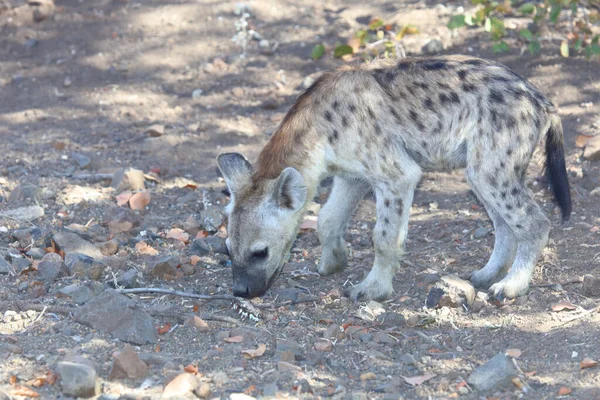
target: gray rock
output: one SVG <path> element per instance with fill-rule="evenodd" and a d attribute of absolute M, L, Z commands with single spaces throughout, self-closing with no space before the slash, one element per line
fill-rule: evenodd
<path fill-rule="evenodd" d="M 202 211 L 201 215 L 201 219 L 204 229 L 209 232 L 216 232 L 223 222 L 223 218 L 221 213 L 221 209 L 213 206 L 206 209 Z"/>
<path fill-rule="evenodd" d="M 4 392 L 0 392 L 0 400 L 11 400 L 9 396 L 5 393 Z"/>
<path fill-rule="evenodd" d="M 38 247 L 43 245 L 45 240 L 45 236 L 41 229 L 37 227 L 28 228 L 15 230 L 12 234 L 12 237 L 17 240 L 18 240 L 21 247 L 25 248 L 29 246 L 36 246 Z"/>
<path fill-rule="evenodd" d="M 123 341 L 139 345 L 157 343 L 158 338 L 152 317 L 143 310 L 137 307 L 134 301 L 123 295 L 113 290 L 107 290 L 84 305 L 78 308 L 75 312 L 75 318 L 78 322 L 109 334 Z"/>
<path fill-rule="evenodd" d="M 83 284 L 71 284 L 59 290 L 59 293 L 71 298 L 75 303 L 80 305 L 84 304 L 88 301 L 94 296 L 94 292 L 87 285 Z"/>
<path fill-rule="evenodd" d="M 176 276 L 177 270 L 178 265 L 180 265 L 179 258 L 178 256 L 164 256 L 156 259 L 150 267 L 150 273 L 154 278 L 163 279 L 172 279 Z"/>
<path fill-rule="evenodd" d="M 91 159 L 88 157 L 82 154 L 78 153 L 72 153 L 71 156 L 75 161 L 79 167 L 79 168 L 84 169 L 88 168 L 89 167 L 91 163 Z"/>
<path fill-rule="evenodd" d="M 426 54 L 435 54 L 440 53 L 444 49 L 443 45 L 441 41 L 436 39 L 433 39 L 428 42 L 422 47 L 422 52 Z"/>
<path fill-rule="evenodd" d="M 582 291 L 585 296 L 594 297 L 600 297 L 600 278 L 588 274 L 584 276 L 583 281 L 583 286 Z"/>
<path fill-rule="evenodd" d="M 490 231 L 490 229 L 485 227 L 480 227 L 474 231 L 473 235 L 475 239 L 480 239 L 486 236 Z"/>
<path fill-rule="evenodd" d="M 93 258 L 84 254 L 76 252 L 70 252 L 65 255 L 65 262 L 70 275 L 74 275 L 81 278 L 87 278 L 97 280 L 101 278 L 106 266 L 104 264 L 97 261 Z"/>
<path fill-rule="evenodd" d="M 20 274 L 22 272 L 26 270 L 31 266 L 31 263 L 28 258 L 20 257 L 19 258 L 15 258 L 12 263 L 12 266 L 16 274 Z M 1 271 L 1 266 L 0 269 Z"/>
<path fill-rule="evenodd" d="M 228 253 L 226 245 L 226 239 L 215 235 L 214 235 L 204 238 L 204 239 L 206 243 L 211 248 L 214 253 L 227 254 L 229 254 Z"/>
<path fill-rule="evenodd" d="M 584 149 L 583 158 L 592 161 L 600 161 L 600 135 L 594 137 L 588 141 Z"/>
<path fill-rule="evenodd" d="M 4 217 L 13 219 L 21 221 L 31 221 L 40 218 L 44 216 L 44 209 L 41 207 L 36 205 L 34 206 L 23 207 L 19 208 L 5 211 L 0 213 L 0 217 Z"/>
<path fill-rule="evenodd" d="M 402 327 L 406 325 L 406 321 L 405 317 L 401 314 L 393 312 L 385 312 L 380 314 L 376 317 L 376 321 L 380 324 L 387 326 L 394 327 Z"/>
<path fill-rule="evenodd" d="M 44 260 L 47 254 L 38 265 L 37 271 L 40 276 L 44 280 L 48 282 L 52 282 L 57 279 L 63 277 L 68 276 L 69 272 L 65 264 L 61 260 L 55 261 Z M 48 253 L 51 254 L 56 254 L 54 253 Z M 57 255 L 60 258 L 61 257 Z"/>
<path fill-rule="evenodd" d="M 471 374 L 467 380 L 468 383 L 481 391 L 487 391 L 500 386 L 510 383 L 512 379 L 518 376 L 518 372 L 515 367 L 511 358 L 502 353 L 499 353 L 486 363 L 479 367 Z"/>
<path fill-rule="evenodd" d="M 10 264 L 3 258 L 5 257 L 0 256 L 0 274 L 6 274 L 13 273 L 14 271 Z"/>
<path fill-rule="evenodd" d="M 120 287 L 127 288 L 134 288 L 137 282 L 138 271 L 132 268 L 118 275 L 117 276 L 117 283 Z M 114 283 L 111 279 L 108 283 L 113 287 Z"/>
<path fill-rule="evenodd" d="M 53 239 L 58 247 L 66 253 L 80 253 L 89 256 L 96 260 L 100 260 L 104 257 L 100 250 L 95 246 L 75 233 L 65 230 L 61 230 L 53 233 Z"/>
<path fill-rule="evenodd" d="M 57 364 L 56 370 L 61 379 L 61 383 L 62 393 L 67 396 L 87 398 L 97 395 L 100 391 L 100 384 L 98 380 L 96 371 L 88 365 L 65 361 L 62 361 Z"/>
<path fill-rule="evenodd" d="M 276 351 L 285 352 L 290 351 L 294 356 L 296 361 L 304 359 L 303 350 L 297 342 L 291 340 L 283 339 L 277 339 Z"/>
<path fill-rule="evenodd" d="M 38 200 L 42 197 L 40 195 L 41 193 L 37 186 L 30 183 L 23 183 L 14 188 L 10 194 L 8 198 L 8 202 L 11 203 L 20 202 L 26 200 Z"/>
<path fill-rule="evenodd" d="M 45 250 L 44 250 L 40 248 L 31 248 L 26 254 L 30 257 L 35 260 L 39 260 L 43 258 L 44 257 L 46 253 Z"/>
<path fill-rule="evenodd" d="M 196 89 L 192 91 L 192 98 L 195 99 L 200 98 L 202 96 L 203 92 L 203 90 L 201 89 Z"/>
<path fill-rule="evenodd" d="M 268 397 L 274 397 L 276 396 L 278 391 L 278 387 L 276 382 L 273 382 L 266 384 L 263 386 L 263 390 L 262 392 L 263 396 Z"/>
<path fill-rule="evenodd" d="M 445 306 L 454 308 L 464 306 L 471 307 L 475 298 L 475 290 L 472 284 L 469 282 L 452 275 L 442 277 L 430 290 L 426 302 L 426 306 L 429 308 L 440 308 Z"/>
<path fill-rule="evenodd" d="M 592 192 L 595 188 L 600 187 L 600 173 L 592 171 L 591 174 L 589 170 L 585 169 L 584 169 L 582 173 L 581 185 L 587 190 Z"/>
<path fill-rule="evenodd" d="M 195 239 L 190 247 L 190 250 L 191 254 L 201 256 L 206 256 L 211 254 L 212 248 L 207 244 L 205 239 L 203 238 L 198 238 L 200 239 Z"/>

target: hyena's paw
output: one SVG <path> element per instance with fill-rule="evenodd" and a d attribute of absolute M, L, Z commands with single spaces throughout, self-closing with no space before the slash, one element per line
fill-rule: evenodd
<path fill-rule="evenodd" d="M 511 279 L 505 278 L 499 282 L 492 285 L 489 289 L 491 295 L 498 300 L 509 299 L 513 299 L 525 295 L 529 292 L 529 285 L 528 281 L 521 280 L 515 279 Z"/>
<path fill-rule="evenodd" d="M 321 259 L 318 266 L 318 273 L 323 276 L 330 275 L 335 273 L 342 272 L 345 268 L 347 264 L 347 254 L 345 249 L 343 246 L 333 248 L 323 247 Z"/>
<path fill-rule="evenodd" d="M 392 296 L 394 292 L 393 288 L 391 284 L 383 284 L 380 282 L 369 282 L 368 279 L 355 286 L 349 287 L 344 290 L 344 295 L 355 302 L 373 300 L 384 300 Z"/>
<path fill-rule="evenodd" d="M 477 288 L 486 290 L 490 288 L 494 284 L 500 281 L 502 278 L 501 274 L 488 271 L 487 272 L 485 269 L 486 268 L 473 272 L 470 278 L 471 283 Z"/>

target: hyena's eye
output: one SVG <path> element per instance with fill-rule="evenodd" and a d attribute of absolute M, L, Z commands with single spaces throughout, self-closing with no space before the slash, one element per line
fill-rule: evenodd
<path fill-rule="evenodd" d="M 268 249 L 266 246 L 264 249 L 258 250 L 253 252 L 252 255 L 253 260 L 258 261 L 266 259 L 268 256 Z"/>

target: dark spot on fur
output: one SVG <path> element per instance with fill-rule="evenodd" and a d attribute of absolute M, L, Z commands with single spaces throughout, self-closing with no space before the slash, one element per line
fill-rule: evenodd
<path fill-rule="evenodd" d="M 424 70 L 430 71 L 447 69 L 448 65 L 445 60 L 441 60 L 432 59 L 430 60 L 421 60 L 417 62 L 417 65 Z"/>
<path fill-rule="evenodd" d="M 463 64 L 468 65 L 477 66 L 481 66 L 485 64 L 486 63 L 482 60 L 478 59 L 473 59 L 464 61 L 463 60 Z"/>
<path fill-rule="evenodd" d="M 382 237 L 386 237 L 387 235 L 387 233 L 384 229 L 382 232 Z"/>
<path fill-rule="evenodd" d="M 356 106 L 353 104 L 351 104 L 348 106 L 351 113 L 355 113 L 356 109 Z"/>
<path fill-rule="evenodd" d="M 427 98 L 422 101 L 422 105 L 426 108 L 431 109 L 429 110 L 435 111 L 435 107 L 433 101 L 429 98 Z"/>
<path fill-rule="evenodd" d="M 331 144 L 332 144 L 336 141 L 337 141 L 339 137 L 339 133 L 335 128 L 329 136 L 328 135 L 328 139 L 330 143 Z"/>
<path fill-rule="evenodd" d="M 512 205 L 508 204 L 506 204 L 506 209 L 510 211 L 511 210 L 513 209 Z"/>
<path fill-rule="evenodd" d="M 462 90 L 465 92 L 472 92 L 476 90 L 476 86 L 474 84 L 468 83 L 463 83 L 462 86 Z"/>
<path fill-rule="evenodd" d="M 326 120 L 330 122 L 332 121 L 333 117 L 332 118 L 332 113 L 330 111 L 326 111 L 324 115 Z"/>
<path fill-rule="evenodd" d="M 492 175 L 488 175 L 486 178 L 487 182 L 493 187 L 497 187 L 498 184 L 497 181 L 496 177 Z"/>
<path fill-rule="evenodd" d="M 439 88 L 442 89 L 446 90 L 450 89 L 450 86 L 447 84 L 443 82 L 439 82 L 437 83 Z"/>
<path fill-rule="evenodd" d="M 384 199 L 384 205 L 387 207 L 391 206 L 390 205 L 390 200 L 388 199 Z"/>
<path fill-rule="evenodd" d="M 506 125 L 508 129 L 514 129 L 516 126 L 517 122 L 515 117 L 511 115 L 509 115 L 506 119 Z"/>
<path fill-rule="evenodd" d="M 369 115 L 371 119 L 375 119 L 375 115 L 371 107 L 368 107 L 367 110 Z"/>
<path fill-rule="evenodd" d="M 386 216 L 384 219 L 384 223 L 387 224 L 389 224 L 389 220 Z"/>
<path fill-rule="evenodd" d="M 339 107 L 339 102 L 336 100 L 335 100 L 332 105 L 333 110 L 336 110 L 336 112 Z"/>
<path fill-rule="evenodd" d="M 506 154 L 507 156 L 511 156 L 513 154 L 513 150 L 514 149 L 510 148 L 506 151 Z"/>
<path fill-rule="evenodd" d="M 517 224 L 514 226 L 518 229 L 523 229 L 523 225 L 519 224 Z"/>
<path fill-rule="evenodd" d="M 447 104 L 450 100 L 450 98 L 446 93 L 442 92 L 440 93 L 439 94 L 439 99 L 442 104 Z"/>
<path fill-rule="evenodd" d="M 455 103 L 459 103 L 460 101 L 460 99 L 457 93 L 453 91 L 449 93 L 451 101 Z"/>
<path fill-rule="evenodd" d="M 535 210 L 536 210 L 535 206 L 534 206 L 530 204 L 529 204 L 526 209 L 527 214 L 531 215 L 534 214 Z"/>
<path fill-rule="evenodd" d="M 342 116 L 341 123 L 342 121 L 342 126 L 346 128 L 348 127 L 348 120 L 346 116 Z"/>
<path fill-rule="evenodd" d="M 396 74 L 393 69 L 375 69 L 373 75 L 378 84 L 383 87 L 389 87 L 394 81 L 396 77 Z"/>
<path fill-rule="evenodd" d="M 429 89 L 429 85 L 427 83 L 423 82 L 415 82 L 415 86 L 416 86 L 424 90 L 428 90 Z"/>
<path fill-rule="evenodd" d="M 376 123 L 374 128 L 375 130 L 375 134 L 379 136 L 380 135 L 381 135 L 382 130 L 380 124 L 378 123 Z"/>
<path fill-rule="evenodd" d="M 499 90 L 491 89 L 490 92 L 489 97 L 489 101 L 493 103 L 503 104 L 504 102 L 504 97 L 501 92 L 497 91 Z"/>
<path fill-rule="evenodd" d="M 398 124 L 402 124 L 403 122 L 402 118 L 401 117 L 396 110 L 392 107 L 389 108 L 390 112 Z"/>
<path fill-rule="evenodd" d="M 519 189 L 517 188 L 513 188 L 511 191 L 511 195 L 515 196 L 516 195 L 519 193 Z"/>
<path fill-rule="evenodd" d="M 415 96 L 416 95 L 415 88 L 412 86 L 406 86 L 406 90 L 407 89 L 411 96 Z"/>
<path fill-rule="evenodd" d="M 401 199 L 397 199 L 397 203 L 396 208 L 397 206 L 397 211 L 398 215 L 402 216 L 404 209 L 403 203 Z"/>
<path fill-rule="evenodd" d="M 413 121 L 419 130 L 424 130 L 424 126 L 420 119 L 420 118 L 417 113 L 413 110 L 410 110 L 409 113 L 410 117 Z"/>
<path fill-rule="evenodd" d="M 457 74 L 460 80 L 464 81 L 466 78 L 469 72 L 468 70 L 465 69 L 457 71 Z"/>

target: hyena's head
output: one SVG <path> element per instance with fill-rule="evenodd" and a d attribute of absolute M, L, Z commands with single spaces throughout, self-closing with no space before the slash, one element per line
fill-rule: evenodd
<path fill-rule="evenodd" d="M 252 180 L 253 169 L 251 165 L 240 153 L 226 153 L 218 156 L 217 162 L 231 194 L 230 202 L 224 210 L 228 216 L 228 235 L 227 244 L 233 267 L 233 295 L 250 298 L 263 295 L 277 278 L 289 256 L 289 252 L 296 235 L 299 223 L 307 197 L 307 189 L 303 178 L 299 172 L 292 168 L 285 168 L 278 177 L 257 182 Z"/>

